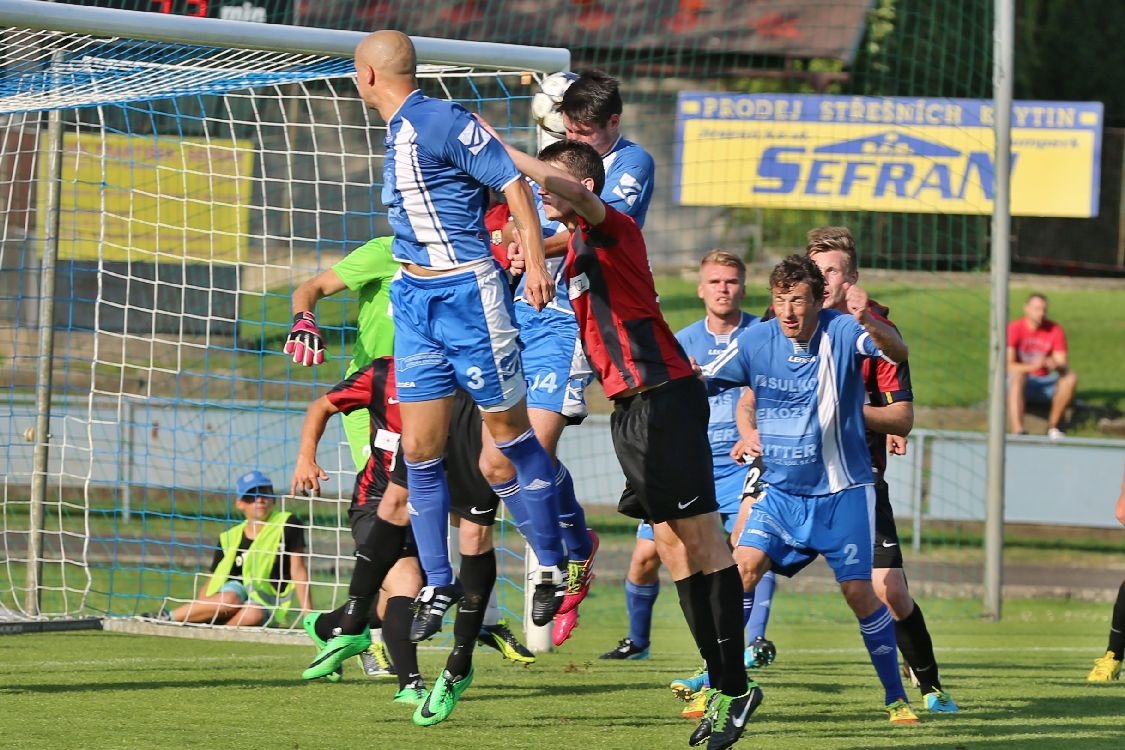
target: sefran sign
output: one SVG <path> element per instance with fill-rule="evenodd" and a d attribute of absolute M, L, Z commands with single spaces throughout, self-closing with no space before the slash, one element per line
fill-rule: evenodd
<path fill-rule="evenodd" d="M 682 92 L 678 100 L 675 190 L 678 204 L 836 210 L 962 214 L 989 214 L 992 209 L 994 166 L 993 106 L 989 100 L 888 97 L 863 97 Z M 1083 217 L 1097 216 L 1103 113 L 1102 103 L 1017 101 L 1012 108 L 1012 214 L 1024 216 Z"/>

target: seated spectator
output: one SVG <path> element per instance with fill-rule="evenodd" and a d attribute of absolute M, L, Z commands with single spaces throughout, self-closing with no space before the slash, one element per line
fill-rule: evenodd
<path fill-rule="evenodd" d="M 306 558 L 307 547 L 303 521 L 293 513 L 276 510 L 276 497 L 271 480 L 260 471 L 251 471 L 237 479 L 237 505 L 246 520 L 221 533 L 211 566 L 212 575 L 196 599 L 157 617 L 182 622 L 207 623 L 237 626 L 255 626 L 284 621 L 295 597 L 303 613 L 313 609 Z"/>
<path fill-rule="evenodd" d="M 1009 325 L 1007 335 L 1008 389 L 1008 402 L 1010 431 L 1017 434 L 1025 434 L 1024 423 L 1026 403 L 1049 405 L 1047 436 L 1054 441 L 1065 436 L 1059 426 L 1067 408 L 1073 400 L 1077 383 L 1077 375 L 1068 365 L 1066 336 L 1061 325 L 1047 318 L 1048 302 L 1044 294 L 1032 293 L 1024 304 L 1024 316 Z"/>

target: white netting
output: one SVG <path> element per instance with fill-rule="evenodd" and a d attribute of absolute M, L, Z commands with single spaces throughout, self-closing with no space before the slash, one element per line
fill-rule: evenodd
<path fill-rule="evenodd" d="M 342 377 L 351 347 L 355 299 L 325 300 L 319 313 L 333 359 L 313 371 L 294 367 L 279 352 L 290 322 L 287 298 L 292 287 L 372 237 L 389 233 L 380 196 L 384 128 L 355 95 L 350 58 L 3 28 L 0 33 L 0 372 L 4 380 L 7 430 L 0 430 L 3 547 L 0 551 L 0 607 L 28 616 L 27 566 L 41 566 L 39 615 L 137 614 L 188 599 L 198 587 L 220 530 L 239 520 L 232 504 L 235 478 L 254 467 L 267 472 L 279 488 L 288 485 L 304 408 Z M 285 499 L 285 507 L 312 523 L 309 538 L 316 607 L 331 607 L 345 589 L 351 565 L 346 510 L 354 470 L 338 424 L 332 424 L 321 446 L 319 460 L 331 473 L 329 500 Z M 423 65 L 424 92 L 461 101 L 521 141 L 534 139 L 526 102 L 544 71 L 492 70 L 483 51 L 480 67 Z M 56 233 L 47 209 L 52 179 L 58 190 L 52 401 L 42 553 L 30 561 L 32 458 L 37 443 L 35 398 L 41 314 L 47 309 L 39 290 L 46 238 Z M 500 540 L 509 584 L 500 604 L 519 615 L 522 541 L 506 530 Z M 56 111 L 61 133 L 57 173 L 51 173 L 50 111 Z"/>

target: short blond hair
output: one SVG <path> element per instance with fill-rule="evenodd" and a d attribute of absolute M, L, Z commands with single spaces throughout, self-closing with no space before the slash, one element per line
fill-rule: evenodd
<path fill-rule="evenodd" d="M 806 256 L 811 257 L 819 253 L 835 251 L 843 252 L 847 257 L 851 272 L 857 272 L 857 255 L 853 235 L 847 227 L 839 226 L 816 227 L 807 232 Z"/>
<path fill-rule="evenodd" d="M 705 254 L 700 262 L 700 268 L 709 263 L 736 268 L 741 281 L 745 282 L 746 272 L 746 266 L 743 260 L 735 254 L 729 251 L 722 249 L 714 249 Z"/>

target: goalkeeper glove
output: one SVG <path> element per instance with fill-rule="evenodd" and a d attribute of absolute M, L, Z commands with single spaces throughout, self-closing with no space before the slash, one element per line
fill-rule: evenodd
<path fill-rule="evenodd" d="M 284 346 L 284 353 L 292 355 L 292 361 L 296 364 L 309 367 L 321 364 L 325 361 L 325 347 L 323 339 L 316 322 L 315 315 L 308 311 L 296 313 L 293 324 Z"/>

